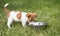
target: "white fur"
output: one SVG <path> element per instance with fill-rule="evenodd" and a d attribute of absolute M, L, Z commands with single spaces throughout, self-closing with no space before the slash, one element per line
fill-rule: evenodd
<path fill-rule="evenodd" d="M 15 21 L 22 22 L 23 27 L 26 26 L 26 23 L 28 19 L 27 20 L 26 14 L 28 14 L 24 12 L 20 12 L 22 13 L 21 19 L 19 19 L 15 16 L 19 13 L 19 11 L 15 12 L 16 11 L 11 11 L 10 14 L 10 16 L 9 16 L 7 24 L 10 29 L 10 25 L 12 24 L 13 20 Z"/>
<path fill-rule="evenodd" d="M 10 4 L 8 3 L 3 6 L 6 7 Z"/>

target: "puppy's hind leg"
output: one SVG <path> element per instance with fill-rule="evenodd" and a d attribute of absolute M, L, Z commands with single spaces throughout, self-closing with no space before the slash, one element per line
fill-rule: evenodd
<path fill-rule="evenodd" d="M 8 20 L 7 24 L 8 28 L 12 28 L 9 26 L 12 24 L 13 20 L 12 18 L 8 18 Z"/>

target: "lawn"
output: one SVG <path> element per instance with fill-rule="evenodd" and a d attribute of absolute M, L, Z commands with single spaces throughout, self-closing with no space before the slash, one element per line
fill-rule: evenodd
<path fill-rule="evenodd" d="M 60 36 L 60 0 L 0 0 L 0 36 Z M 3 8 L 4 4 L 7 4 L 5 3 L 10 3 L 10 4 L 7 8 L 10 10 L 17 10 L 27 12 L 33 12 L 37 13 L 37 16 L 36 21 L 41 21 L 49 23 L 47 24 L 49 25 L 45 28 L 41 28 L 43 29 L 39 28 L 37 29 L 36 27 L 32 28 L 34 27 L 30 27 L 28 26 L 24 28 L 21 24 L 22 23 L 16 22 L 15 21 L 12 25 L 12 27 L 10 30 L 7 26 L 7 15 L 4 11 Z"/>

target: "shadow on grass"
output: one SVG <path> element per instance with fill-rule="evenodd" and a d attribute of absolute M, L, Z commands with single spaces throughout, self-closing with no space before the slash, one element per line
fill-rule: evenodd
<path fill-rule="evenodd" d="M 40 32 L 45 30 L 48 29 L 48 25 L 44 26 L 28 26 L 37 33 L 41 33 Z"/>

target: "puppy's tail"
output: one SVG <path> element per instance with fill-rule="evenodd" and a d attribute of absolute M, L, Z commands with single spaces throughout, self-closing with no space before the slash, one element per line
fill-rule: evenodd
<path fill-rule="evenodd" d="M 8 3 L 7 2 L 4 6 L 4 10 L 8 15 L 10 11 L 10 9 L 9 11 L 6 7 L 10 4 Z"/>

